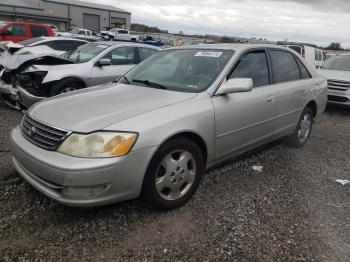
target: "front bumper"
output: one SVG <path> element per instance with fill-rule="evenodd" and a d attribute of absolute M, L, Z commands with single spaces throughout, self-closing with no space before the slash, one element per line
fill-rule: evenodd
<path fill-rule="evenodd" d="M 1 97 L 3 97 L 6 104 L 11 107 L 19 110 L 20 108 L 20 101 L 18 93 L 18 89 L 13 87 L 13 86 L 4 82 L 0 80 L 0 93 Z"/>
<path fill-rule="evenodd" d="M 328 89 L 328 103 L 331 104 L 335 104 L 347 106 L 350 106 L 350 90 L 345 91 L 341 91 L 333 90 Z"/>
<path fill-rule="evenodd" d="M 90 207 L 104 205 L 136 198 L 140 195 L 144 176 L 149 162 L 157 149 L 156 147 L 130 152 L 128 155 L 114 158 L 94 159 L 75 158 L 56 152 L 44 150 L 32 144 L 23 137 L 18 127 L 11 132 L 10 138 L 13 156 L 13 165 L 20 175 L 30 184 L 46 196 L 56 201 L 69 206 Z M 67 191 L 85 189 L 92 195 L 81 197 L 67 195 Z"/>

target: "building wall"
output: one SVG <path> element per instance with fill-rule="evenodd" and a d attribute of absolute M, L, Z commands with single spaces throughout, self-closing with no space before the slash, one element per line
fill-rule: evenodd
<path fill-rule="evenodd" d="M 130 30 L 131 20 L 131 13 L 125 13 L 80 6 L 70 5 L 38 0 L 0 0 L 0 20 L 10 20 L 34 22 L 51 23 L 56 25 L 61 29 L 67 29 L 77 27 L 83 27 L 83 15 L 84 13 L 97 15 L 100 16 L 100 30 L 104 30 L 105 28 L 110 26 L 111 21 L 110 17 L 114 17 L 121 18 L 126 20 L 126 28 Z M 29 14 L 33 16 L 44 16 L 41 18 L 30 18 L 20 14 L 15 17 L 6 14 L 14 11 L 21 13 Z M 71 19 L 69 24 L 69 18 Z"/>

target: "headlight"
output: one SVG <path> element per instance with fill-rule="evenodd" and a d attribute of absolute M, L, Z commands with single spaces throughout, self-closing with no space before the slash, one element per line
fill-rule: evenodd
<path fill-rule="evenodd" d="M 124 155 L 128 153 L 136 142 L 138 135 L 135 133 L 111 132 L 95 132 L 87 135 L 81 134 L 77 134 L 73 133 L 61 144 L 57 151 L 61 153 L 76 157 L 91 158 L 100 158 L 115 157 Z"/>

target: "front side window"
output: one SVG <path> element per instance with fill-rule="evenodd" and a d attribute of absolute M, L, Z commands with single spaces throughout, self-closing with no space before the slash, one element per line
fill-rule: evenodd
<path fill-rule="evenodd" d="M 83 45 L 76 49 L 63 55 L 63 57 L 72 60 L 76 63 L 84 63 L 89 61 L 96 56 L 109 47 L 109 45 L 107 45 L 96 43 L 90 43 Z"/>
<path fill-rule="evenodd" d="M 14 25 L 10 26 L 10 27 L 6 29 L 6 34 L 16 36 L 26 36 L 26 30 L 25 25 Z"/>
<path fill-rule="evenodd" d="M 157 53 L 152 56 L 136 67 L 127 74 L 126 77 L 131 84 L 144 85 L 139 82 L 145 81 L 149 83 L 151 82 L 165 89 L 176 91 L 197 93 L 205 91 L 216 79 L 233 55 L 233 51 L 227 50 L 209 50 L 205 49 L 201 50 L 190 49 L 186 50 L 170 50 Z"/>
<path fill-rule="evenodd" d="M 110 59 L 112 65 L 128 65 L 135 64 L 134 48 L 132 47 L 121 47 L 113 50 L 107 54 L 102 58 L 106 59 Z"/>
<path fill-rule="evenodd" d="M 274 83 L 280 83 L 298 80 L 300 79 L 300 73 L 299 68 L 292 54 L 290 53 L 285 51 L 271 50 L 270 52 L 271 60 L 271 64 L 273 73 Z"/>
<path fill-rule="evenodd" d="M 120 34 L 127 34 L 130 33 L 126 30 L 118 30 L 117 33 Z"/>
<path fill-rule="evenodd" d="M 325 61 L 325 64 L 320 68 L 324 69 L 333 70 L 337 70 L 350 71 L 350 55 L 337 55 L 339 56 L 334 56 Z"/>
<path fill-rule="evenodd" d="M 47 29 L 45 27 L 41 26 L 30 26 L 31 33 L 32 37 L 36 37 L 47 36 L 49 35 Z"/>
<path fill-rule="evenodd" d="M 139 56 L 140 62 L 141 62 L 154 54 L 158 52 L 158 50 L 150 48 L 138 47 Z"/>
<path fill-rule="evenodd" d="M 256 51 L 248 53 L 242 56 L 239 61 L 229 78 L 253 78 L 254 87 L 258 87 L 268 85 L 270 84 L 269 77 L 269 73 L 267 60 L 265 50 L 259 50 L 261 51 Z"/>

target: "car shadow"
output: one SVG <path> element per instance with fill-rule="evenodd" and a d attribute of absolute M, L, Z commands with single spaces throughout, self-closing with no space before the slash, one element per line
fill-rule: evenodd
<path fill-rule="evenodd" d="M 338 105 L 327 105 L 326 111 L 325 113 L 330 115 L 343 116 L 350 116 L 350 107 Z"/>

